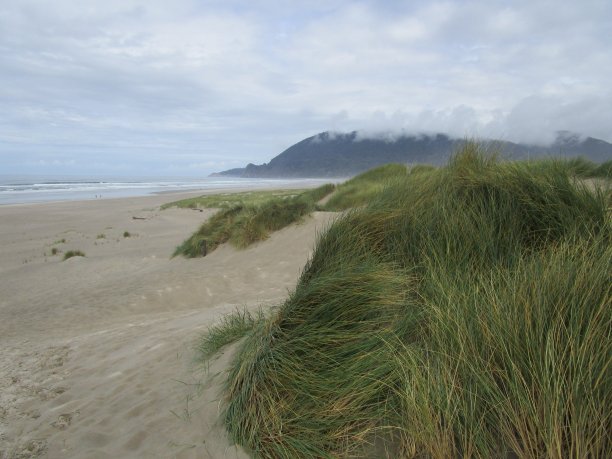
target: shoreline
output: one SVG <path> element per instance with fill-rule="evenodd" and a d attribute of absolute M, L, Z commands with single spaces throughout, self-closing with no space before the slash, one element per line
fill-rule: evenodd
<path fill-rule="evenodd" d="M 144 198 L 162 195 L 180 195 L 197 193 L 206 194 L 231 193 L 250 191 L 258 191 L 284 189 L 303 189 L 314 188 L 325 183 L 335 183 L 339 180 L 315 179 L 299 179 L 292 182 L 290 181 L 279 183 L 270 183 L 262 182 L 258 184 L 253 183 L 249 185 L 243 184 L 239 186 L 217 186 L 209 187 L 150 191 L 144 194 L 130 194 L 122 196 L 96 197 L 83 198 L 82 196 L 74 198 L 29 201 L 23 202 L 8 202 L 4 203 L 0 201 L 0 209 L 7 206 L 46 204 L 69 202 L 95 202 L 118 199 L 127 199 Z"/>

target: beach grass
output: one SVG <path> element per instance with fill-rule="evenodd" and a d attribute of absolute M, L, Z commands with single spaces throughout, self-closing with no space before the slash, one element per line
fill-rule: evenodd
<path fill-rule="evenodd" d="M 325 210 L 332 211 L 340 211 L 364 205 L 368 202 L 375 196 L 380 193 L 389 181 L 407 176 L 408 170 L 406 166 L 398 164 L 387 164 L 365 172 L 337 186 L 336 190 L 324 207 Z"/>
<path fill-rule="evenodd" d="M 356 209 L 347 211 L 321 237 L 291 296 L 267 317 L 255 321 L 235 316 L 237 337 L 244 336 L 226 384 L 224 420 L 231 437 L 257 458 L 407 457 L 412 458 L 483 457 L 612 458 L 612 376 L 612 235 L 610 188 L 587 188 L 556 161 L 501 162 L 477 144 L 469 142 L 443 167 L 385 174 L 385 185 Z M 216 341 L 227 345 L 234 333 L 219 331 Z M 207 344 L 206 356 L 220 347 Z"/>
<path fill-rule="evenodd" d="M 562 158 L 554 157 L 532 159 L 527 161 L 533 169 L 541 167 L 545 169 L 556 168 L 565 171 L 569 176 L 581 179 L 597 178 L 604 179 L 608 179 L 612 178 L 612 160 L 601 163 L 595 163 L 583 157 Z"/>
<path fill-rule="evenodd" d="M 66 251 L 64 255 L 63 260 L 66 260 L 73 257 L 85 257 L 85 253 L 79 250 L 68 250 L 70 251 Z"/>
<path fill-rule="evenodd" d="M 264 320 L 264 316 L 261 310 L 253 313 L 244 308 L 242 309 L 237 309 L 232 313 L 226 315 L 217 323 L 210 327 L 198 342 L 196 346 L 197 356 L 197 360 L 204 362 L 208 360 L 222 348 L 226 345 L 234 342 L 242 338 L 253 329 L 256 325 Z"/>
<path fill-rule="evenodd" d="M 232 193 L 222 193 L 198 196 L 168 203 L 161 206 L 161 210 L 173 207 L 197 209 L 206 208 L 212 208 L 227 209 L 238 205 L 255 206 L 260 205 L 269 200 L 274 199 L 285 199 L 295 197 L 308 190 L 300 189 L 293 189 L 289 190 L 272 190 L 252 191 Z"/>
<path fill-rule="evenodd" d="M 124 238 L 128 238 L 132 236 L 132 234 L 128 231 L 124 231 L 123 236 Z"/>
<path fill-rule="evenodd" d="M 612 177 L 612 160 L 611 160 L 604 162 L 597 165 L 592 174 L 592 177 L 601 178 L 606 178 L 611 179 Z"/>
<path fill-rule="evenodd" d="M 583 157 L 578 157 L 560 160 L 561 166 L 567 168 L 569 174 L 582 178 L 612 178 L 612 160 L 598 164 L 591 161 Z"/>
<path fill-rule="evenodd" d="M 266 239 L 271 233 L 298 221 L 315 210 L 317 201 L 333 191 L 335 185 L 327 184 L 311 190 L 307 190 L 291 196 L 273 197 L 261 201 L 241 202 L 230 207 L 223 208 L 206 221 L 196 232 L 175 249 L 173 256 L 182 255 L 189 258 L 204 256 L 222 244 L 228 242 L 239 248 L 244 248 L 255 242 Z"/>

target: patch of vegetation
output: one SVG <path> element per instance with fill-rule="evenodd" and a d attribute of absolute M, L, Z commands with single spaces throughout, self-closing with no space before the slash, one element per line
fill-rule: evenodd
<path fill-rule="evenodd" d="M 124 238 L 128 238 L 132 236 L 130 232 L 128 231 L 124 231 L 123 236 Z"/>
<path fill-rule="evenodd" d="M 54 247 L 52 248 L 51 249 L 51 255 L 57 255 L 59 252 L 58 248 Z"/>
<path fill-rule="evenodd" d="M 107 236 L 103 233 L 101 233 L 97 235 L 96 239 L 105 239 L 106 237 Z"/>
<path fill-rule="evenodd" d="M 301 196 L 305 199 L 316 203 L 330 194 L 336 189 L 336 185 L 329 183 L 330 184 L 325 184 L 316 188 L 307 190 L 301 193 Z"/>
<path fill-rule="evenodd" d="M 553 168 L 558 168 L 564 171 L 571 176 L 585 179 L 588 178 L 612 178 L 612 160 L 598 164 L 591 161 L 583 157 L 577 157 L 568 159 L 552 158 L 531 160 L 532 167 L 541 167 L 545 169 Z"/>
<path fill-rule="evenodd" d="M 607 161 L 600 164 L 594 169 L 592 177 L 600 178 L 612 178 L 612 160 L 608 161 Z"/>
<path fill-rule="evenodd" d="M 225 193 L 205 195 L 198 197 L 186 199 L 165 204 L 161 206 L 162 210 L 172 207 L 197 209 L 198 208 L 213 208 L 228 209 L 239 205 L 248 206 L 258 206 L 271 199 L 288 199 L 293 198 L 309 190 L 297 189 L 299 190 L 272 190 L 254 191 L 234 193 Z"/>
<path fill-rule="evenodd" d="M 65 243 L 66 241 L 66 239 L 64 238 L 57 240 L 53 243 L 54 245 L 59 244 Z"/>
<path fill-rule="evenodd" d="M 293 293 L 270 317 L 245 326 L 248 331 L 235 360 L 226 386 L 224 420 L 232 438 L 260 458 L 333 457 L 611 457 L 612 451 L 609 428 L 612 423 L 611 332 L 612 321 L 610 267 L 612 256 L 612 221 L 608 205 L 610 197 L 602 189 L 588 190 L 555 163 L 499 162 L 484 153 L 478 145 L 468 142 L 445 168 L 400 174 L 364 206 L 346 213 L 322 236 Z M 220 332 L 224 346 L 232 334 Z"/>
<path fill-rule="evenodd" d="M 66 260 L 70 258 L 78 256 L 79 257 L 85 257 L 85 253 L 79 250 L 68 250 L 64 255 L 63 259 Z"/>
<path fill-rule="evenodd" d="M 393 181 L 399 179 L 405 178 L 408 173 L 408 169 L 404 166 L 399 164 L 388 164 L 373 169 L 354 177 L 337 187 L 336 191 L 324 207 L 327 211 L 339 211 L 357 207 L 364 205 L 381 192 L 383 188 Z"/>
<path fill-rule="evenodd" d="M 238 248 L 244 248 L 254 242 L 267 238 L 270 232 L 278 230 L 298 220 L 311 212 L 314 208 L 314 204 L 300 199 L 289 200 L 271 200 L 262 205 L 255 207 L 241 205 L 220 211 L 214 215 L 200 227 L 198 231 L 180 245 L 175 251 L 174 256 L 181 255 L 192 258 L 205 255 L 215 249 L 220 245 L 228 241 Z"/>
<path fill-rule="evenodd" d="M 261 310 L 254 314 L 245 309 L 237 310 L 223 317 L 220 322 L 212 326 L 203 334 L 198 343 L 196 348 L 198 355 L 198 360 L 203 362 L 209 359 L 223 347 L 240 339 L 250 332 L 265 319 Z"/>
<path fill-rule="evenodd" d="M 203 256 L 217 248 L 221 244 L 230 241 L 235 247 L 244 248 L 255 242 L 266 239 L 270 233 L 281 229 L 301 219 L 315 210 L 316 202 L 334 189 L 334 185 L 324 185 L 315 189 L 306 191 L 291 197 L 274 198 L 266 200 L 256 205 L 250 204 L 239 204 L 219 211 L 208 220 L 189 238 L 176 248 L 173 256 L 182 255 L 190 258 Z"/>

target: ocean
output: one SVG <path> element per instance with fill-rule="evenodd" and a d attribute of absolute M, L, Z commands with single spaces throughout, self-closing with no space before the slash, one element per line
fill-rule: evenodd
<path fill-rule="evenodd" d="M 103 199 L 125 197 L 145 196 L 158 193 L 218 189 L 227 190 L 243 188 L 256 189 L 275 187 L 282 188 L 286 186 L 297 187 L 301 185 L 310 186 L 314 183 L 326 183 L 330 180 L 316 179 L 248 179 L 228 177 L 217 177 L 170 179 L 119 179 L 65 178 L 0 176 L 0 205 L 62 201 Z"/>

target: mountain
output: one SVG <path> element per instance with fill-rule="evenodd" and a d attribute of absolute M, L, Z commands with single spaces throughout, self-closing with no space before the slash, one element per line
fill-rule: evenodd
<path fill-rule="evenodd" d="M 447 161 L 451 153 L 463 143 L 463 139 L 452 138 L 444 134 L 424 135 L 408 135 L 384 138 L 368 138 L 360 136 L 358 132 L 344 133 L 323 132 L 294 144 L 266 164 L 259 165 L 249 164 L 244 168 L 233 169 L 214 174 L 216 176 L 233 176 L 253 178 L 282 178 L 349 177 L 384 163 L 418 163 L 441 164 Z M 541 156 L 560 156 L 564 157 L 583 156 L 595 162 L 602 162 L 612 159 L 612 144 L 601 140 L 589 137 L 585 138 L 565 131 L 560 133 L 554 143 L 546 147 L 495 140 L 486 142 L 496 145 L 505 158 L 516 159 Z"/>

